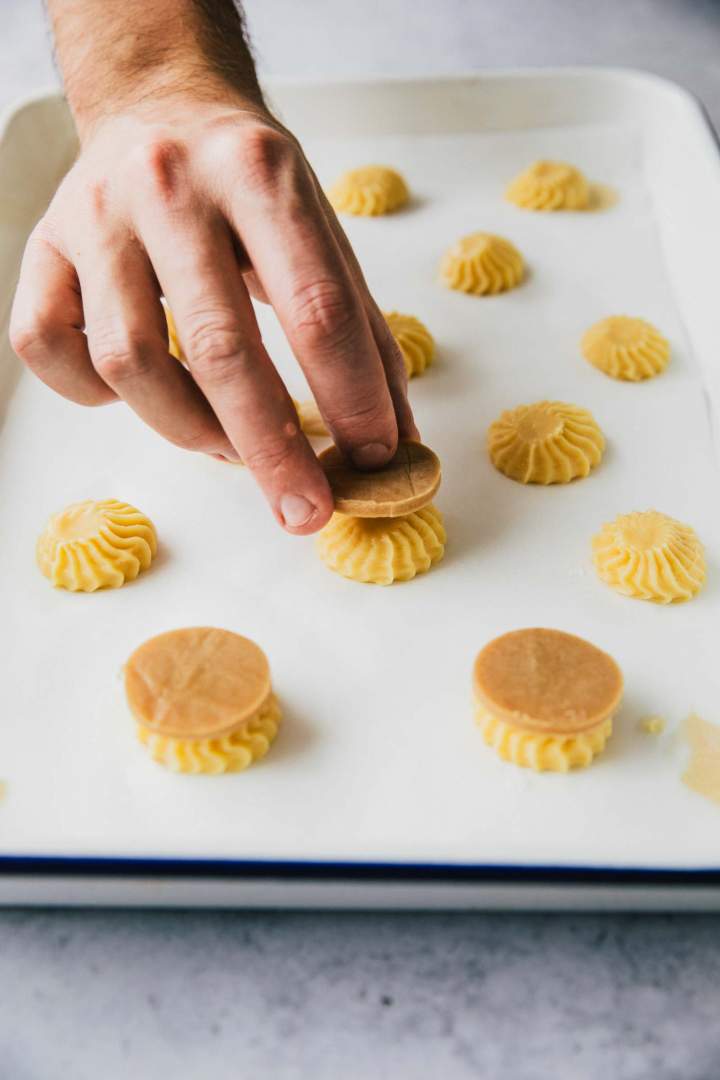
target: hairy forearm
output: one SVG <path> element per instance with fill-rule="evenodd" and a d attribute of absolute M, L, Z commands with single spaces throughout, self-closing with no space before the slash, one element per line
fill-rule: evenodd
<path fill-rule="evenodd" d="M 57 53 L 68 99 L 82 134 L 107 115 L 137 104 L 189 91 L 204 100 L 217 100 L 229 94 L 260 103 L 261 97 L 249 48 L 246 42 L 241 15 L 233 0 L 52 0 L 47 0 L 55 35 Z"/>

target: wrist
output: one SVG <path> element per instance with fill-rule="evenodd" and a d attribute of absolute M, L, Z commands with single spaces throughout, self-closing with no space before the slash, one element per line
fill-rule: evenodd
<path fill-rule="evenodd" d="M 116 119 L 131 117 L 147 123 L 165 123 L 180 120 L 201 120 L 205 114 L 211 115 L 217 108 L 240 109 L 263 116 L 269 115 L 260 92 L 247 91 L 221 77 L 201 64 L 186 62 L 173 64 L 157 74 L 146 73 L 131 86 L 124 87 L 114 80 L 111 91 L 103 94 L 89 93 L 78 87 L 76 93 L 67 95 L 82 145 L 108 123 Z"/>
<path fill-rule="evenodd" d="M 264 108 L 240 15 L 233 0 L 154 0 L 150 5 L 144 0 L 47 0 L 53 18 L 58 54 L 68 100 L 82 140 L 108 117 L 141 109 L 150 112 L 170 99 L 182 97 L 208 102 L 233 102 Z"/>

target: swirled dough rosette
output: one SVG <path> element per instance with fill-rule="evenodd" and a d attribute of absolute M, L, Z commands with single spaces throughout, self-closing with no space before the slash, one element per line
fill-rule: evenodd
<path fill-rule="evenodd" d="M 567 483 L 577 478 L 586 477 L 601 460 L 605 444 L 604 436 L 590 412 L 572 404 L 553 401 L 543 401 L 505 411 L 489 428 L 487 442 L 490 458 L 495 468 L 508 477 L 521 483 L 550 484 Z"/>
<path fill-rule="evenodd" d="M 513 631 L 491 641 L 476 657 L 473 674 L 475 718 L 485 741 L 504 761 L 538 771 L 564 772 L 588 766 L 603 749 L 613 730 L 613 720 L 622 699 L 623 681 L 620 669 L 612 658 L 589 642 L 565 632 L 540 628 Z"/>
<path fill-rule="evenodd" d="M 664 371 L 670 361 L 670 347 L 668 342 L 654 326 L 643 319 L 625 316 L 612 316 L 595 323 L 584 335 L 581 342 L 581 350 L 585 359 L 600 371 L 613 378 L 625 381 L 639 381 L 651 378 Z"/>
<path fill-rule="evenodd" d="M 413 316 L 394 311 L 384 313 L 387 324 L 400 349 L 409 379 L 422 374 L 433 361 L 435 354 L 435 343 L 433 337 L 421 321 Z"/>
<path fill-rule="evenodd" d="M 55 586 L 70 591 L 92 592 L 104 588 L 116 588 L 136 578 L 140 572 L 148 568 L 157 551 L 157 539 L 155 527 L 148 517 L 131 505 L 114 499 L 96 501 L 88 500 L 73 504 L 51 517 L 37 544 L 36 555 L 39 569 Z"/>
<path fill-rule="evenodd" d="M 125 689 L 128 705 L 137 725 L 137 736 L 156 762 L 175 772 L 216 774 L 243 770 L 266 755 L 277 733 L 281 719 L 281 710 L 272 689 L 268 662 L 262 650 L 248 638 L 225 630 L 208 627 L 195 627 L 175 630 L 151 638 L 136 649 L 125 665 Z"/>
<path fill-rule="evenodd" d="M 387 166 L 371 165 L 348 171 L 342 175 L 328 192 L 329 201 L 336 211 L 357 216 L 377 216 L 392 212 L 402 207 L 408 202 L 409 192 L 404 178 L 395 170 Z"/>
<path fill-rule="evenodd" d="M 706 565 L 703 545 L 691 527 L 654 510 L 624 514 L 604 526 L 592 541 L 593 562 L 599 577 L 622 595 L 663 604 L 686 601 L 694 597 L 703 586 L 706 576 Z"/>
<path fill-rule="evenodd" d="M 276 698 L 272 696 L 256 715 L 246 721 L 233 733 L 219 737 L 202 739 L 176 738 L 154 733 L 138 723 L 137 728 L 138 738 L 156 762 L 175 772 L 216 774 L 242 771 L 267 754 L 277 734 L 281 717 L 281 711 Z"/>
<path fill-rule="evenodd" d="M 440 266 L 440 274 L 443 281 L 449 288 L 478 296 L 495 295 L 512 289 L 522 282 L 524 274 L 524 262 L 521 254 L 509 240 L 496 235 L 477 231 L 460 239 L 445 253 Z"/>
<path fill-rule="evenodd" d="M 566 736 L 533 733 L 516 727 L 496 717 L 481 705 L 475 704 L 475 718 L 485 741 L 504 761 L 537 771 L 566 772 L 573 768 L 586 768 L 604 748 L 612 733 L 612 718 L 608 719 L 589 732 Z"/>
<path fill-rule="evenodd" d="M 321 559 L 329 568 L 346 577 L 359 582 L 388 585 L 394 582 L 407 581 L 428 570 L 443 558 L 446 535 L 440 512 L 432 504 L 407 515 L 393 518 L 362 518 L 336 513 L 321 531 L 317 541 L 317 549 Z"/>
<path fill-rule="evenodd" d="M 506 191 L 506 198 L 520 208 L 537 211 L 584 210 L 590 205 L 590 189 L 587 180 L 581 171 L 568 163 L 546 160 L 538 160 L 511 182 Z"/>

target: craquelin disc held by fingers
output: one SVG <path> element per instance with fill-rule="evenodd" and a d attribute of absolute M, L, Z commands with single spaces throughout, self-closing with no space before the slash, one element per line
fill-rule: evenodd
<path fill-rule="evenodd" d="M 339 512 L 361 518 L 400 517 L 429 506 L 441 483 L 441 466 L 437 455 L 429 448 L 418 442 L 403 441 L 388 464 L 380 469 L 369 471 L 359 471 L 350 464 L 336 447 L 330 447 L 318 456 L 329 483 L 335 500 L 335 508 Z"/>

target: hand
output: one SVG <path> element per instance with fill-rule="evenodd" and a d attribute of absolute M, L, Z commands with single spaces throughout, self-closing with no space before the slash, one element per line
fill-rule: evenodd
<path fill-rule="evenodd" d="M 216 101 L 176 94 L 153 103 L 142 102 L 99 120 L 86 134 L 82 151 L 27 243 L 11 321 L 11 341 L 17 353 L 43 381 L 67 398 L 84 405 L 99 405 L 122 397 L 148 425 L 176 445 L 245 462 L 261 486 L 279 522 L 291 533 L 306 534 L 318 530 L 332 514 L 332 498 L 326 479 L 298 423 L 293 404 L 261 340 L 248 292 L 272 304 L 336 443 L 359 467 L 377 467 L 391 458 L 399 437 L 418 436 L 407 399 L 405 370 L 396 345 L 366 285 L 354 255 L 296 140 L 255 102 Z M 165 295 L 175 318 L 189 371 L 169 355 L 161 295 Z"/>

